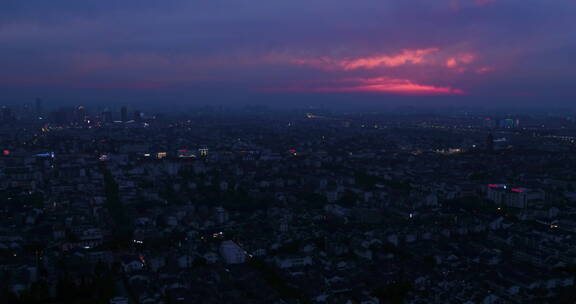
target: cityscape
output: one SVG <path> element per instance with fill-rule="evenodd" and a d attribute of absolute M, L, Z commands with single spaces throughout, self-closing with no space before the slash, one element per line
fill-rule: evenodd
<path fill-rule="evenodd" d="M 336 113 L 320 109 L 297 109 L 279 112 L 259 107 L 235 111 L 207 107 L 173 115 L 149 114 L 122 106 L 118 109 L 97 111 L 85 106 L 65 107 L 49 111 L 41 98 L 32 107 L 2 108 L 0 241 L 2 297 L 13 303 L 273 303 L 568 303 L 574 300 L 576 209 L 576 123 L 574 115 L 494 115 L 457 111 L 443 114 L 379 113 Z"/>
<path fill-rule="evenodd" d="M 181 0 L 1 0 L 0 5 L 0 304 L 576 304 L 576 0 Z"/>

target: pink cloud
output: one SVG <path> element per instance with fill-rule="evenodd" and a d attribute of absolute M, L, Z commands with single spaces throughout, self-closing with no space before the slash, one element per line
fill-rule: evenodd
<path fill-rule="evenodd" d="M 406 50 L 399 54 L 390 56 L 382 56 L 362 58 L 350 60 L 343 60 L 337 63 L 345 70 L 353 70 L 361 68 L 370 69 L 382 66 L 389 67 L 395 67 L 407 64 L 419 64 L 425 62 L 425 56 L 439 50 L 436 48 L 427 48 L 429 49 Z"/>
<path fill-rule="evenodd" d="M 443 68 L 449 68 L 456 72 L 463 72 L 467 70 L 464 66 L 469 65 L 476 61 L 478 56 L 474 53 L 468 52 L 455 54 L 449 51 L 444 51 L 437 48 L 426 48 L 424 49 L 406 49 L 399 53 L 390 55 L 381 55 L 365 57 L 351 58 L 336 58 L 325 56 L 314 58 L 283 58 L 279 57 L 275 58 L 278 61 L 287 61 L 293 64 L 307 66 L 328 71 L 348 71 L 365 70 L 389 68 L 395 68 L 405 66 L 423 66 Z M 271 61 L 269 56 L 268 61 Z"/>
<path fill-rule="evenodd" d="M 466 65 L 471 63 L 475 61 L 477 56 L 475 54 L 469 53 L 465 53 L 463 54 L 459 54 L 455 56 L 451 57 L 448 58 L 445 63 L 445 66 L 452 69 L 452 68 L 456 68 L 462 65 Z"/>
<path fill-rule="evenodd" d="M 308 58 L 298 58 L 290 60 L 292 63 L 300 65 L 306 65 L 318 68 L 333 70 L 339 70 L 350 71 L 360 69 L 372 69 L 382 67 L 396 67 L 411 64 L 421 64 L 429 62 L 427 56 L 440 50 L 437 48 L 428 48 L 426 49 L 404 50 L 400 53 L 392 55 L 381 55 L 369 57 L 335 59 L 330 57 Z"/>
<path fill-rule="evenodd" d="M 494 68 L 478 66 L 474 64 L 479 57 L 475 52 L 459 52 L 452 50 L 443 50 L 433 47 L 420 49 L 407 49 L 395 54 L 386 54 L 374 56 L 342 59 L 326 56 L 310 58 L 275 57 L 280 62 L 286 62 L 297 65 L 302 65 L 326 71 L 326 78 L 331 80 L 325 81 L 321 84 L 315 83 L 309 83 L 305 86 L 279 90 L 291 90 L 311 92 L 356 92 L 379 93 L 403 95 L 453 95 L 466 93 L 461 89 L 450 86 L 439 86 L 428 84 L 433 80 L 441 76 L 446 84 L 457 75 L 470 71 L 480 74 L 490 72 Z M 373 72 L 368 70 L 377 70 L 379 77 L 374 77 Z M 342 73 L 349 73 L 354 78 L 345 77 Z"/>
<path fill-rule="evenodd" d="M 310 83 L 306 85 L 286 88 L 281 88 L 265 89 L 265 91 L 289 91 L 304 92 L 327 93 L 375 93 L 416 96 L 417 95 L 456 95 L 465 94 L 462 90 L 449 87 L 436 86 L 432 85 L 420 84 L 408 79 L 402 79 L 386 77 L 377 77 L 375 78 L 357 78 L 335 81 L 328 83 L 318 84 Z"/>
<path fill-rule="evenodd" d="M 463 94 L 463 90 L 456 89 L 449 87 L 442 87 L 431 85 L 419 84 L 407 79 L 399 79 L 384 77 L 379 77 L 375 78 L 369 78 L 353 79 L 352 83 L 357 82 L 349 86 L 315 89 L 319 92 L 357 92 L 380 93 L 385 93 L 401 95 L 446 95 Z"/>
<path fill-rule="evenodd" d="M 70 66 L 65 78 L 59 79 L 22 78 L 17 80 L 13 77 L 5 79 L 0 78 L 0 82 L 10 82 L 22 85 L 44 84 L 80 88 L 149 90 L 164 89 L 183 84 L 209 80 L 224 80 L 239 81 L 244 84 L 251 86 L 237 77 L 238 73 L 224 73 L 229 69 L 245 68 L 252 66 L 257 69 L 265 65 L 301 65 L 321 70 L 321 73 L 313 73 L 315 79 L 322 79 L 321 83 L 313 80 L 305 86 L 293 88 L 280 88 L 274 90 L 297 90 L 309 92 L 358 92 L 409 95 L 451 95 L 464 93 L 461 89 L 453 86 L 456 77 L 460 78 L 465 71 L 482 74 L 494 71 L 493 67 L 474 64 L 478 57 L 475 52 L 430 47 L 418 49 L 406 49 L 396 53 L 378 53 L 374 56 L 358 57 L 333 57 L 329 56 L 311 57 L 299 57 L 292 52 L 264 54 L 260 56 L 242 54 L 232 59 L 210 56 L 201 60 L 184 55 L 176 56 L 163 56 L 153 53 L 134 53 L 118 54 L 96 53 L 82 53 L 70 56 Z M 262 86 L 278 83 L 279 79 L 272 80 L 265 74 L 251 75 Z M 439 86 L 430 84 L 440 79 L 447 85 Z"/>

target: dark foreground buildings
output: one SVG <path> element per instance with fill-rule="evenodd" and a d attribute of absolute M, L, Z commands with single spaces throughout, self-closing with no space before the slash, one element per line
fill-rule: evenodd
<path fill-rule="evenodd" d="M 114 120 L 111 111 L 73 108 L 56 111 L 50 122 L 40 122 L 3 107 L 0 135 L 0 297 L 2 303 L 433 303 L 570 303 L 574 301 L 576 223 L 575 126 L 571 120 L 555 121 L 561 125 L 542 128 L 538 119 L 522 128 L 487 126 L 482 116 L 427 116 L 296 114 L 190 114 L 185 118 L 167 115 L 160 119 L 138 113 L 129 121 L 126 107 L 120 110 L 120 121 Z"/>

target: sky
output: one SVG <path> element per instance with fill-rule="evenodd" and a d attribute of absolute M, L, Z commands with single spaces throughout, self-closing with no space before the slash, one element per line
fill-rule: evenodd
<path fill-rule="evenodd" d="M 260 103 L 268 105 L 343 102 L 350 104 L 420 104 L 430 106 L 438 104 L 497 106 L 556 106 L 575 107 L 576 85 L 576 1 L 570 0 L 191 0 L 57 0 L 1 0 L 0 5 L 0 102 L 26 102 L 38 97 L 55 102 L 88 102 L 182 104 Z"/>

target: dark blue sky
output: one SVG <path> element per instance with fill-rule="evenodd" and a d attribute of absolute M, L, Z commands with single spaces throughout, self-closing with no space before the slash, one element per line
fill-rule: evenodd
<path fill-rule="evenodd" d="M 0 4 L 0 102 L 25 102 L 37 97 L 64 102 L 125 102 L 216 103 L 266 103 L 272 105 L 279 103 L 344 100 L 348 103 L 443 104 L 500 106 L 574 106 L 576 78 L 576 1 L 568 0 L 217 0 L 121 0 L 58 0 L 2 0 Z"/>

